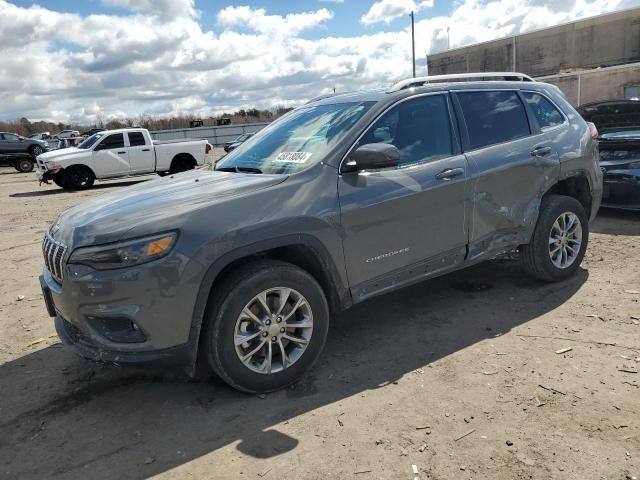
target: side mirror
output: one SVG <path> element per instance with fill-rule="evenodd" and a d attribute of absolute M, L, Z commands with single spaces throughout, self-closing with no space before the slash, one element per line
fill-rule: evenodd
<path fill-rule="evenodd" d="M 352 172 L 357 172 L 365 170 L 389 168 L 398 166 L 400 159 L 400 151 L 393 145 L 382 143 L 373 143 L 360 146 L 354 151 L 350 155 L 344 165 L 343 173 Z"/>

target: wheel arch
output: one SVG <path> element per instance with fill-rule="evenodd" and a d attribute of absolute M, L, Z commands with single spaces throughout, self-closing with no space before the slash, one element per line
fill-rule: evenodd
<path fill-rule="evenodd" d="M 76 168 L 85 168 L 89 170 L 93 174 L 95 178 L 97 178 L 96 173 L 92 167 L 86 164 L 80 163 L 76 164 L 74 164 L 60 168 L 58 171 L 61 172 Z"/>
<path fill-rule="evenodd" d="M 194 167 L 198 164 L 195 158 L 189 153 L 183 152 L 175 155 L 172 159 L 170 165 L 170 169 L 174 168 L 174 163 L 180 161 L 184 160 L 188 161 L 192 163 Z"/>
<path fill-rule="evenodd" d="M 283 261 L 296 265 L 306 271 L 318 282 L 326 296 L 331 315 L 347 308 L 352 304 L 350 293 L 347 287 L 343 282 L 335 264 L 325 246 L 315 237 L 308 235 L 291 235 L 246 246 L 225 254 L 212 263 L 208 268 L 200 285 L 196 299 L 191 321 L 190 342 L 193 347 L 193 354 L 189 374 L 194 376 L 200 359 L 201 330 L 207 311 L 210 307 L 211 294 L 217 286 L 235 269 L 250 262 L 263 259 L 271 259 Z"/>
<path fill-rule="evenodd" d="M 562 195 L 574 198 L 580 202 L 584 208 L 587 214 L 587 218 L 591 217 L 592 204 L 593 200 L 592 195 L 592 189 L 588 175 L 584 172 L 579 171 L 562 178 L 548 189 L 543 196 L 554 195 Z"/>

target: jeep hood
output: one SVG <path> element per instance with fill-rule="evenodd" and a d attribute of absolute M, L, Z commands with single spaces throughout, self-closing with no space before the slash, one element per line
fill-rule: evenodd
<path fill-rule="evenodd" d="M 286 180 L 288 175 L 272 175 L 232 173 L 202 170 L 194 170 L 155 180 L 143 182 L 136 185 L 93 198 L 63 212 L 56 222 L 59 226 L 53 237 L 73 247 L 102 244 L 121 240 L 125 238 L 155 233 L 175 229 L 179 229 L 193 211 L 228 201 L 233 198 L 276 185 Z"/>

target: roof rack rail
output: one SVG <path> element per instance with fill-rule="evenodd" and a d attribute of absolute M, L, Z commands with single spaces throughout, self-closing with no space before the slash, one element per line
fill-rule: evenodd
<path fill-rule="evenodd" d="M 309 100 L 303 104 L 301 105 L 306 105 L 328 98 L 332 97 L 338 94 L 334 93 L 330 93 L 328 94 L 324 94 L 311 99 L 312 100 Z"/>
<path fill-rule="evenodd" d="M 495 81 L 500 80 L 511 81 L 534 82 L 536 81 L 529 76 L 518 72 L 476 72 L 472 73 L 454 74 L 419 77 L 406 79 L 398 82 L 392 86 L 388 92 L 393 92 L 408 88 L 425 85 L 434 82 L 476 80 L 483 79 Z"/>

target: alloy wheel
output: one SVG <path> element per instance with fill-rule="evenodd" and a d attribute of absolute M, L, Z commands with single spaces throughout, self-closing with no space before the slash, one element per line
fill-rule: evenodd
<path fill-rule="evenodd" d="M 567 268 L 573 264 L 578 256 L 582 245 L 582 226 L 578 216 L 571 212 L 564 212 L 558 216 L 551 228 L 549 239 L 549 253 L 552 263 L 558 268 L 562 269 Z"/>
<path fill-rule="evenodd" d="M 288 368 L 299 360 L 308 347 L 313 331 L 313 314 L 309 303 L 303 295 L 294 289 L 283 287 L 276 287 L 262 291 L 247 303 L 238 317 L 234 331 L 234 342 L 237 356 L 246 367 L 256 373 L 269 374 L 280 372 Z"/>

